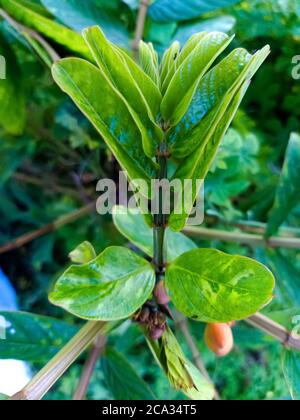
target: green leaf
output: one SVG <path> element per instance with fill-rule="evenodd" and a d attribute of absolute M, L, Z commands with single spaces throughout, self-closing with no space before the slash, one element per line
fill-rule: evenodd
<path fill-rule="evenodd" d="M 27 26 L 38 31 L 42 34 L 74 52 L 86 57 L 90 57 L 89 51 L 85 43 L 80 34 L 78 34 L 70 29 L 48 18 L 25 6 L 20 0 L 1 0 L 2 6 L 13 18 Z"/>
<path fill-rule="evenodd" d="M 166 89 L 165 84 L 166 79 L 170 80 L 174 75 L 176 69 L 175 64 L 180 52 L 180 44 L 176 41 L 165 51 L 161 61 L 160 67 L 161 81 L 163 85 L 163 91 L 165 92 Z"/>
<path fill-rule="evenodd" d="M 227 322 L 244 319 L 255 313 L 270 302 L 275 284 L 274 277 L 270 271 L 263 265 L 251 259 L 240 256 L 229 255 L 214 249 L 197 249 L 184 254 L 168 266 L 166 274 L 166 286 L 171 299 L 177 308 L 186 316 L 200 321 L 210 323 Z"/>
<path fill-rule="evenodd" d="M 0 110 L 0 123 L 7 133 L 14 135 L 19 135 L 23 133 L 25 127 L 26 119 L 25 96 L 23 78 L 21 68 L 16 55 L 11 47 L 0 32 L 0 55 L 5 58 L 5 62 L 1 60 L 0 66 L 5 66 L 5 79 L 0 79 L 0 101 L 1 105 Z"/>
<path fill-rule="evenodd" d="M 282 363 L 284 375 L 286 382 L 293 400 L 300 400 L 300 353 L 295 352 L 288 349 L 284 349 L 282 357 Z"/>
<path fill-rule="evenodd" d="M 53 67 L 53 77 L 62 90 L 66 92 L 95 127 L 104 139 L 123 169 L 127 172 L 130 179 L 135 180 L 142 179 L 146 181 L 148 185 L 148 191 L 144 194 L 149 194 L 151 183 L 151 178 L 155 178 L 156 174 L 156 165 L 148 158 L 144 154 L 141 136 L 132 116 L 128 110 L 127 105 L 122 96 L 110 81 L 98 68 L 86 61 L 74 58 L 60 60 Z M 99 100 L 99 94 L 101 94 L 101 100 Z"/>
<path fill-rule="evenodd" d="M 115 400 L 155 400 L 156 398 L 151 389 L 144 380 L 140 377 L 132 366 L 122 354 L 111 348 L 107 348 L 101 358 L 101 365 L 106 385 L 113 396 Z"/>
<path fill-rule="evenodd" d="M 210 71 L 206 75 L 201 81 L 190 105 L 188 110 L 178 125 L 169 131 L 167 140 L 171 150 L 172 156 L 180 159 L 190 155 L 206 140 L 213 121 L 220 113 L 224 114 L 224 111 L 234 96 L 241 83 L 245 78 L 245 73 L 252 57 L 245 49 L 236 49 Z M 186 44 L 188 50 L 193 47 L 193 43 Z M 220 107 L 225 100 L 225 106 L 220 108 Z M 185 58 L 185 48 L 182 52 Z"/>
<path fill-rule="evenodd" d="M 201 79 L 217 58 L 225 49 L 230 43 L 232 39 L 223 33 L 214 32 L 205 34 L 198 44 L 184 61 L 177 69 L 169 85 L 161 104 L 161 112 L 164 119 L 170 126 L 174 126 L 179 122 L 186 112 Z"/>
<path fill-rule="evenodd" d="M 296 133 L 292 133 L 289 142 L 277 190 L 273 208 L 270 211 L 267 229 L 266 236 L 269 237 L 276 233 L 281 225 L 287 218 L 289 214 L 298 203 L 299 205 L 300 197 L 300 185 L 299 181 L 300 165 L 300 135 Z"/>
<path fill-rule="evenodd" d="M 3 394 L 0 394 L 0 402 L 2 400 L 3 401 L 4 400 L 8 400 L 9 398 L 9 397 Z"/>
<path fill-rule="evenodd" d="M 203 14 L 214 11 L 218 9 L 223 8 L 230 6 L 239 2 L 241 0 L 212 0 L 208 1 L 204 0 L 156 0 L 151 6 L 149 10 L 149 14 L 151 18 L 160 22 L 179 21 L 185 20 L 189 20 L 200 16 Z"/>
<path fill-rule="evenodd" d="M 209 128 L 209 132 L 205 143 L 191 156 L 189 156 L 179 168 L 173 177 L 175 179 L 180 179 L 184 186 L 184 180 L 188 179 L 192 180 L 192 198 L 191 202 L 194 202 L 199 192 L 201 185 L 197 185 L 197 180 L 204 180 L 216 156 L 219 147 L 224 136 L 230 125 L 249 86 L 249 81 L 244 84 L 225 112 L 222 121 L 215 120 L 213 125 Z M 173 212 L 169 219 L 169 225 L 172 230 L 179 231 L 183 229 L 187 219 L 192 209 L 187 210 L 187 203 L 185 201 L 185 194 L 182 194 L 182 199 L 181 208 L 185 210 Z M 220 113 L 221 116 L 224 111 L 224 105 L 226 109 L 226 100 Z"/>
<path fill-rule="evenodd" d="M 134 314 L 145 302 L 149 297 L 154 287 L 155 281 L 155 274 L 151 264 L 144 260 L 128 249 L 121 247 L 109 247 L 94 260 L 86 264 L 80 266 L 74 265 L 67 269 L 65 273 L 60 277 L 49 297 L 52 303 L 63 308 L 74 315 L 89 320 L 100 320 L 104 321 L 125 319 Z"/>
<path fill-rule="evenodd" d="M 160 86 L 160 79 L 158 61 L 158 55 L 156 51 L 154 49 L 152 44 L 141 41 L 139 45 L 139 61 L 141 66 L 143 70 L 154 82 L 157 86 Z"/>
<path fill-rule="evenodd" d="M 212 400 L 215 394 L 214 387 L 204 378 L 196 367 L 190 362 L 186 358 L 178 342 L 171 329 L 168 326 L 160 342 L 156 342 L 147 338 L 148 344 L 159 366 L 165 373 L 172 387 L 183 392 L 185 394 L 192 400 Z"/>
<path fill-rule="evenodd" d="M 95 25 L 101 26 L 111 41 L 125 48 L 129 48 L 130 36 L 121 18 L 120 12 L 120 5 L 119 1 L 113 0 L 90 0 L 86 1 L 70 0 L 42 0 L 42 2 L 54 16 L 58 18 L 63 23 L 73 29 L 77 32 L 81 32 L 84 28 Z"/>
<path fill-rule="evenodd" d="M 277 280 L 275 293 L 276 297 L 276 301 L 273 302 L 275 306 L 277 302 L 281 304 L 281 307 L 287 307 L 300 306 L 300 284 L 299 280 L 300 276 L 300 273 L 295 264 L 292 263 L 290 259 L 285 256 L 282 251 L 278 250 L 274 250 L 268 249 L 266 252 L 266 263 L 271 269 L 275 276 Z"/>
<path fill-rule="evenodd" d="M 154 83 L 151 78 L 144 73 L 128 55 L 126 60 L 123 54 L 112 44 L 107 40 L 99 27 L 91 27 L 83 31 L 83 35 L 102 73 L 108 78 L 118 91 L 122 94 L 124 101 L 141 133 L 145 152 L 151 158 L 155 156 L 157 148 L 163 137 L 163 131 L 155 124 L 155 119 L 158 113 L 161 100 L 161 95 L 158 88 Z M 132 68 L 135 72 L 130 72 Z"/>
<path fill-rule="evenodd" d="M 185 22 L 180 24 L 174 36 L 174 39 L 178 40 L 181 44 L 185 44 L 193 34 L 201 32 L 221 32 L 228 33 L 233 30 L 236 23 L 235 17 L 231 16 L 218 16 L 220 17 L 211 18 L 209 19 Z"/>
<path fill-rule="evenodd" d="M 113 210 L 113 217 L 114 223 L 120 233 L 128 239 L 132 243 L 140 249 L 146 254 L 151 257 L 153 257 L 153 230 L 146 224 L 144 219 L 139 210 L 129 209 L 123 206 L 115 206 Z M 174 232 L 167 228 L 165 241 L 166 243 L 166 253 L 167 261 L 171 262 L 185 252 L 196 248 L 195 243 L 190 239 L 181 233 Z"/>
<path fill-rule="evenodd" d="M 0 316 L 4 318 L 6 326 L 6 340 L 0 340 L 0 359 L 14 359 L 23 360 L 28 362 L 43 363 L 49 360 L 78 332 L 78 328 L 64 322 L 56 320 L 52 318 L 21 312 L 0 312 Z"/>
<path fill-rule="evenodd" d="M 85 241 L 69 254 L 69 257 L 73 263 L 77 263 L 82 264 L 90 262 L 90 261 L 95 259 L 97 255 L 94 248 L 89 242 Z"/>

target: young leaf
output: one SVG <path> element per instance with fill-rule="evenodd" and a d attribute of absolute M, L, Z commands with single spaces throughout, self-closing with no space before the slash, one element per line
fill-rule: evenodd
<path fill-rule="evenodd" d="M 168 266 L 166 274 L 166 286 L 171 299 L 178 309 L 186 316 L 203 322 L 212 323 L 227 322 L 244 319 L 255 313 L 271 301 L 275 283 L 274 276 L 265 266 L 251 259 L 240 256 L 229 255 L 214 249 L 200 249 L 187 252 Z"/>
<path fill-rule="evenodd" d="M 300 400 L 300 353 L 295 352 L 288 349 L 284 349 L 282 357 L 282 363 L 284 375 L 286 382 L 293 400 Z"/>
<path fill-rule="evenodd" d="M 166 50 L 164 54 L 161 62 L 160 67 L 161 82 L 164 83 L 166 78 L 170 74 L 171 77 L 173 77 L 175 70 L 175 63 L 179 55 L 180 49 L 180 45 L 176 40 L 170 47 L 170 48 Z"/>
<path fill-rule="evenodd" d="M 176 21 L 189 20 L 200 16 L 203 14 L 238 3 L 241 0 L 212 0 L 208 1 L 204 0 L 156 0 L 151 6 L 149 10 L 149 14 L 151 18 L 157 21 L 162 22 Z"/>
<path fill-rule="evenodd" d="M 110 148 L 122 167 L 127 172 L 130 179 L 135 180 L 141 179 L 146 181 L 149 187 L 145 195 L 150 191 L 151 178 L 156 176 L 156 165 L 148 158 L 144 154 L 141 136 L 132 116 L 129 111 L 123 97 L 114 86 L 100 70 L 88 62 L 81 59 L 71 58 L 58 61 L 53 67 L 53 76 L 56 82 L 73 100 L 79 108 L 91 122 L 102 136 Z"/>
<path fill-rule="evenodd" d="M 89 242 L 85 241 L 69 254 L 69 257 L 73 263 L 83 264 L 95 259 L 97 255 L 96 254 L 95 250 L 91 244 Z"/>
<path fill-rule="evenodd" d="M 168 326 L 160 342 L 158 343 L 148 339 L 147 342 L 157 362 L 168 378 L 172 387 L 181 391 L 193 400 L 212 400 L 215 392 L 213 387 L 201 374 L 195 366 L 186 359 L 180 346 L 176 338 L 170 328 Z"/>
<path fill-rule="evenodd" d="M 225 112 L 224 105 L 226 109 L 226 99 L 222 105 L 225 113 L 221 122 L 218 118 L 211 127 L 206 143 L 199 148 L 195 154 L 187 158 L 174 175 L 174 179 L 179 178 L 183 183 L 186 178 L 192 180 L 192 203 L 196 199 L 201 185 L 197 185 L 197 180 L 204 180 L 215 157 L 221 142 L 233 119 L 244 96 L 249 86 L 249 82 L 245 82 L 245 83 Z M 187 210 L 187 203 L 185 203 L 185 196 L 182 194 L 181 212 L 173 212 L 169 219 L 169 225 L 172 230 L 179 231 L 183 229 L 187 219 L 192 209 Z M 222 112 L 217 114 L 222 116 Z"/>
<path fill-rule="evenodd" d="M 74 265 L 67 269 L 65 273 L 60 277 L 49 297 L 52 303 L 63 308 L 78 317 L 90 320 L 100 320 L 104 321 L 125 319 L 134 314 L 145 302 L 149 297 L 154 287 L 155 281 L 155 274 L 151 264 L 144 260 L 128 249 L 121 247 L 109 247 L 95 259 L 86 264 L 80 266 Z"/>
<path fill-rule="evenodd" d="M 154 82 L 157 86 L 160 86 L 160 79 L 158 61 L 158 55 L 156 51 L 154 49 L 152 44 L 141 41 L 139 45 L 139 61 L 141 66 L 143 70 Z"/>
<path fill-rule="evenodd" d="M 94 58 L 103 74 L 108 78 L 118 91 L 122 94 L 124 101 L 141 133 L 143 141 L 144 151 L 151 158 L 155 156 L 157 148 L 163 137 L 163 131 L 155 124 L 155 118 L 158 112 L 161 96 L 158 88 L 150 78 L 132 61 L 132 66 L 139 69 L 139 74 L 138 78 L 142 81 L 143 87 L 143 92 L 140 88 L 136 80 L 133 76 L 127 63 L 130 57 L 126 62 L 123 55 L 108 41 L 99 27 L 95 26 L 83 31 L 83 36 L 92 53 Z M 156 104 L 153 108 L 152 101 L 156 99 Z M 147 99 L 151 102 L 148 104 Z"/>
<path fill-rule="evenodd" d="M 52 318 L 21 312 L 0 312 L 0 316 L 4 318 L 6 325 L 6 340 L 0 340 L 0 359 L 14 359 L 23 360 L 28 362 L 41 363 L 47 362 L 78 332 L 78 328 L 64 322 Z"/>
<path fill-rule="evenodd" d="M 8 13 L 18 21 L 38 31 L 42 34 L 56 42 L 66 47 L 72 51 L 90 59 L 90 53 L 83 40 L 81 35 L 37 12 L 31 8 L 27 7 L 24 3 L 17 0 L 1 0 L 2 6 Z"/>
<path fill-rule="evenodd" d="M 122 354 L 111 348 L 107 348 L 101 358 L 101 364 L 104 376 L 104 379 L 107 387 L 116 400 L 155 400 L 156 398 L 151 389 L 144 380 L 140 377 L 132 366 Z"/>
<path fill-rule="evenodd" d="M 153 230 L 147 226 L 143 217 L 139 211 L 132 210 L 122 206 L 115 206 L 113 210 L 113 217 L 114 223 L 120 233 L 136 246 L 149 256 L 153 258 Z M 185 252 L 196 248 L 195 243 L 190 239 L 181 233 L 174 232 L 169 229 L 166 232 L 166 248 L 167 246 L 166 254 L 167 260 L 170 262 L 178 257 Z"/>
<path fill-rule="evenodd" d="M 167 139 L 173 157 L 177 159 L 181 159 L 192 154 L 198 146 L 205 141 L 208 132 L 216 115 L 220 113 L 220 105 L 226 98 L 226 104 L 228 104 L 236 92 L 235 86 L 239 87 L 245 75 L 245 69 L 252 57 L 246 50 L 241 48 L 235 50 L 204 76 L 199 85 L 187 112 L 177 126 L 169 131 Z"/>
<path fill-rule="evenodd" d="M 230 43 L 232 39 L 223 33 L 213 32 L 205 35 L 176 71 L 169 85 L 161 104 L 161 112 L 164 119 L 170 126 L 174 126 L 179 122 L 186 112 L 201 79 L 217 58 L 225 49 Z"/>
<path fill-rule="evenodd" d="M 276 194 L 274 205 L 270 212 L 267 229 L 266 236 L 269 237 L 276 233 L 281 225 L 286 219 L 295 206 L 300 202 L 300 184 L 299 180 L 300 166 L 300 135 L 296 133 L 292 133 L 289 142 L 287 149 L 284 163 Z"/>

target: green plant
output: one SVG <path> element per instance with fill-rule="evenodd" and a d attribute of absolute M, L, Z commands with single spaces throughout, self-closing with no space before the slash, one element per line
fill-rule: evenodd
<path fill-rule="evenodd" d="M 62 90 L 68 94 L 96 128 L 134 185 L 142 178 L 149 187 L 152 180 L 179 179 L 182 183 L 187 179 L 193 180 L 192 197 L 194 202 L 197 194 L 196 180 L 204 179 L 214 159 L 221 141 L 235 114 L 252 78 L 269 53 L 268 46 L 252 55 L 243 49 L 236 49 L 216 64 L 217 59 L 233 39 L 222 33 L 196 33 L 181 50 L 177 43 L 166 51 L 160 63 L 151 44 L 140 43 L 141 67 L 119 48 L 107 40 L 99 27 L 85 29 L 83 35 L 93 58 L 93 63 L 77 58 L 68 58 L 56 62 L 53 67 L 53 77 Z M 211 399 L 215 395 L 212 386 L 185 357 L 169 325 L 170 310 L 167 305 L 166 292 L 175 306 L 187 317 L 206 323 L 229 322 L 246 318 L 254 314 L 271 301 L 274 285 L 274 277 L 266 267 L 246 257 L 229 255 L 213 249 L 197 249 L 194 244 L 180 233 L 176 233 L 184 228 L 190 209 L 177 213 L 174 202 L 169 214 L 164 213 L 162 205 L 162 188 L 158 190 L 159 214 L 145 214 L 148 226 L 141 215 L 115 209 L 114 218 L 116 226 L 151 259 L 150 261 L 123 247 L 109 247 L 97 257 L 92 245 L 84 243 L 70 255 L 76 265 L 72 265 L 59 279 L 50 295 L 50 301 L 76 316 L 90 321 L 74 340 L 68 344 L 20 396 L 27 398 L 41 398 L 51 385 L 47 372 L 61 360 L 60 373 L 73 361 L 74 345 L 81 350 L 88 345 L 94 333 L 107 333 L 121 321 L 132 318 L 140 324 L 154 356 L 174 387 L 181 390 L 193 399 Z M 148 200 L 153 199 L 148 188 L 135 191 Z M 162 280 L 167 290 L 162 290 Z M 170 176 L 170 164 L 174 174 Z"/>

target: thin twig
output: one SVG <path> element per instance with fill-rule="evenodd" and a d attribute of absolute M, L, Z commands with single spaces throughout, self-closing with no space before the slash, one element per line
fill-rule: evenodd
<path fill-rule="evenodd" d="M 225 242 L 234 242 L 249 245 L 259 246 L 263 247 L 276 248 L 280 247 L 292 249 L 300 249 L 300 238 L 286 237 L 272 237 L 267 240 L 261 235 L 247 234 L 246 233 L 232 232 L 215 229 L 211 229 L 200 227 L 187 227 L 183 230 L 187 235 L 194 236 L 207 240 L 219 240 Z"/>
<path fill-rule="evenodd" d="M 150 2 L 150 0 L 141 0 L 138 14 L 135 33 L 135 37 L 132 43 L 132 47 L 135 57 L 137 58 L 138 53 L 139 49 L 139 44 L 143 37 L 146 19 Z"/>
<path fill-rule="evenodd" d="M 16 181 L 41 187 L 46 190 L 48 190 L 59 193 L 65 194 L 67 195 L 78 199 L 80 196 L 79 192 L 73 189 L 66 187 L 58 185 L 55 181 L 50 183 L 39 177 L 37 177 L 25 174 L 20 172 L 17 172 L 12 175 L 12 178 L 16 180 Z"/>
<path fill-rule="evenodd" d="M 90 213 L 95 212 L 95 202 L 93 202 L 79 209 L 74 211 L 67 215 L 60 218 L 55 221 L 44 226 L 43 227 L 25 234 L 1 247 L 0 248 L 0 255 L 7 252 L 17 249 L 45 235 L 55 231 L 66 225 L 67 225 L 76 221 Z"/>
<path fill-rule="evenodd" d="M 292 332 L 291 332 L 281 325 L 275 322 L 261 313 L 257 313 L 251 317 L 246 320 L 247 323 L 252 326 L 261 330 L 277 340 L 283 344 L 288 348 L 300 351 L 300 337 Z"/>
<path fill-rule="evenodd" d="M 27 38 L 28 38 L 28 36 L 34 39 L 42 46 L 49 56 L 53 62 L 54 62 L 60 59 L 60 57 L 47 41 L 37 32 L 21 24 L 12 18 L 7 12 L 2 9 L 0 9 L 0 16 L 1 16 L 15 29 L 20 33 Z"/>
<path fill-rule="evenodd" d="M 187 319 L 180 314 L 178 312 L 176 315 L 176 323 L 183 335 L 192 355 L 193 361 L 196 366 L 205 378 L 213 385 L 214 385 L 212 380 L 203 362 L 201 355 L 194 338 L 191 333 L 189 328 Z M 215 388 L 215 400 L 220 400 L 220 396 L 217 390 Z"/>
<path fill-rule="evenodd" d="M 93 341 L 98 334 L 103 332 L 106 327 L 106 324 L 102 322 L 93 322 L 91 321 L 86 324 L 72 340 L 28 383 L 28 384 L 24 389 L 13 396 L 10 400 L 41 400 L 45 394 L 46 394 L 65 372 Z"/>
<path fill-rule="evenodd" d="M 73 400 L 83 400 L 85 399 L 89 384 L 95 368 L 99 357 L 102 353 L 105 347 L 107 341 L 106 337 L 100 334 L 96 339 L 91 350 L 87 359 L 84 367 L 82 373 L 78 386 L 74 395 Z"/>
<path fill-rule="evenodd" d="M 231 227 L 236 227 L 245 232 L 263 235 L 264 236 L 266 232 L 267 228 L 267 224 L 262 222 L 254 221 L 241 220 L 235 221 L 230 221 L 218 216 L 208 214 L 205 217 L 205 221 L 208 223 L 213 223 L 214 225 L 218 223 Z M 281 227 L 279 230 L 279 236 L 294 237 L 300 237 L 300 229 L 295 228 L 291 227 Z"/>

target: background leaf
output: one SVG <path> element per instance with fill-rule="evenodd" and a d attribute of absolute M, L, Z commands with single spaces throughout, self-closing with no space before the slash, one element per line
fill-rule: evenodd
<path fill-rule="evenodd" d="M 125 26 L 120 19 L 120 17 L 122 2 L 115 0 L 87 0 L 83 1 L 73 0 L 42 0 L 42 2 L 49 11 L 62 22 L 77 32 L 81 32 L 84 28 L 95 25 L 101 26 L 108 37 L 111 41 L 123 47 L 129 47 L 129 34 Z"/>
<path fill-rule="evenodd" d="M 78 328 L 64 322 L 48 317 L 21 312 L 0 312 L 0 316 L 4 317 L 6 324 L 6 340 L 0 340 L 0 359 L 15 359 L 38 363 L 44 363 L 49 361 L 78 331 Z"/>
<path fill-rule="evenodd" d="M 187 20 L 192 19 L 201 15 L 205 13 L 211 12 L 217 9 L 226 7 L 234 4 L 239 2 L 241 0 L 210 0 L 209 2 L 205 0 L 156 0 L 151 6 L 149 10 L 149 14 L 153 19 L 161 22 L 176 21 Z"/>
<path fill-rule="evenodd" d="M 0 80 L 0 100 L 1 104 L 0 109 L 0 124 L 9 134 L 16 135 L 22 134 L 24 130 L 26 121 L 25 96 L 23 77 L 21 68 L 19 64 L 18 59 L 14 51 L 10 45 L 6 40 L 0 30 L 0 54 L 5 60 L 5 73 L 6 78 L 4 80 Z"/>
<path fill-rule="evenodd" d="M 300 400 L 300 353 L 286 349 L 284 349 L 282 357 L 282 362 L 284 374 L 287 384 L 293 400 Z"/>
<path fill-rule="evenodd" d="M 107 348 L 101 358 L 101 364 L 103 371 L 106 385 L 116 400 L 155 400 L 156 398 L 151 389 L 144 380 L 140 377 L 132 366 L 122 354 L 111 348 Z"/>
<path fill-rule="evenodd" d="M 292 133 L 289 142 L 281 175 L 278 186 L 274 204 L 270 212 L 269 217 L 266 235 L 268 237 L 272 236 L 286 219 L 295 206 L 299 203 L 300 197 L 300 185 L 299 181 L 300 165 L 300 136 L 296 133 Z"/>

